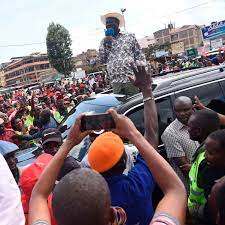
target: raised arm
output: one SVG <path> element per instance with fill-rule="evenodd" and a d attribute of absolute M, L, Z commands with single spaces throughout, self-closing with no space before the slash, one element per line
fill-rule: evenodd
<path fill-rule="evenodd" d="M 36 111 L 34 101 L 34 96 L 33 93 L 30 101 L 31 103 L 31 108 L 30 115 L 33 117 L 37 116 L 36 115 Z"/>
<path fill-rule="evenodd" d="M 201 102 L 197 96 L 195 96 L 195 102 L 194 107 L 199 110 L 204 109 L 210 109 L 208 108 Z M 220 125 L 225 126 L 225 115 L 217 113 L 219 117 L 220 123 Z"/>
<path fill-rule="evenodd" d="M 47 201 L 48 197 L 52 191 L 58 176 L 60 170 L 63 164 L 65 159 L 70 151 L 73 147 L 81 142 L 85 136 L 87 136 L 89 132 L 80 133 L 81 115 L 71 129 L 68 137 L 61 147 L 42 174 L 39 180 L 35 186 L 33 190 L 30 202 L 29 215 L 29 223 L 30 225 L 37 221 L 41 220 L 50 223 L 50 216 Z"/>
<path fill-rule="evenodd" d="M 145 68 L 141 63 L 142 62 L 137 62 L 137 69 L 133 64 L 131 65 L 135 75 L 135 77 L 129 77 L 130 81 L 137 87 L 141 89 L 143 95 L 144 109 L 144 117 L 145 133 L 145 137 L 150 144 L 156 149 L 158 148 L 158 122 L 157 111 L 155 102 L 152 91 L 152 75 L 149 69 L 148 73 Z"/>
<path fill-rule="evenodd" d="M 126 117 L 122 115 L 117 114 L 113 109 L 109 111 L 112 115 L 116 124 L 116 129 L 113 131 L 120 136 L 125 138 L 129 140 L 137 147 L 147 164 L 155 180 L 161 189 L 164 193 L 164 197 L 159 203 L 156 210 L 156 213 L 164 213 L 168 214 L 173 217 L 177 218 L 181 225 L 185 224 L 185 220 L 187 203 L 187 198 L 185 188 L 183 184 L 169 164 L 163 158 L 149 143 L 137 130 L 131 120 Z"/>

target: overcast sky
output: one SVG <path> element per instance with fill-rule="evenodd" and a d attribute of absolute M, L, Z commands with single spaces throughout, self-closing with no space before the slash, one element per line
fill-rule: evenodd
<path fill-rule="evenodd" d="M 104 37 L 104 28 L 101 23 L 100 19 L 100 15 L 104 14 L 111 11 L 115 11 L 119 12 L 121 8 L 126 8 L 125 17 L 126 19 L 127 31 L 135 33 L 137 38 L 140 38 L 151 34 L 156 30 L 164 28 L 170 21 L 175 23 L 177 27 L 187 24 L 209 25 L 213 21 L 218 21 L 225 20 L 225 16 L 224 12 L 225 6 L 225 0 L 137 0 L 139 1 L 131 0 L 5 0 L 0 0 L 0 63 L 8 61 L 12 57 L 27 55 L 36 52 L 46 52 L 45 40 L 47 31 L 48 24 L 52 21 L 63 25 L 69 30 L 73 43 L 72 47 L 74 55 L 78 54 L 90 48 L 94 48 L 98 49 L 99 42 Z M 35 45 L 14 46 L 9 45 L 23 45 L 32 43 L 40 43 Z"/>

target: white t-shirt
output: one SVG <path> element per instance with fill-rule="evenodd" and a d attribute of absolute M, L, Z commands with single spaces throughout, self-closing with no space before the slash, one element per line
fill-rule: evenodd
<path fill-rule="evenodd" d="M 3 156 L 0 153 L 0 224 L 3 225 L 24 225 L 25 221 L 24 214 L 21 202 L 21 195 L 19 189 L 9 168 Z"/>

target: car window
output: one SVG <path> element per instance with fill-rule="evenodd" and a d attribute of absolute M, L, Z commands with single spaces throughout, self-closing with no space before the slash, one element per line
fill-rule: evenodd
<path fill-rule="evenodd" d="M 174 116 L 171 101 L 169 95 L 168 97 L 164 97 L 156 100 L 157 111 L 158 113 L 159 133 L 159 144 L 162 144 L 161 137 L 162 134 L 168 125 L 174 120 Z M 137 108 L 136 108 L 128 113 L 127 115 L 133 122 L 138 130 L 143 134 L 144 134 L 144 110 L 143 105 Z"/>
<path fill-rule="evenodd" d="M 169 96 L 156 100 L 156 101 L 158 116 L 159 135 L 159 144 L 162 144 L 161 137 L 164 131 L 169 124 L 174 120 L 174 116 L 173 109 L 170 96 Z"/>
<path fill-rule="evenodd" d="M 225 80 L 224 80 L 220 82 L 220 84 L 222 88 L 224 95 L 225 93 Z"/>
<path fill-rule="evenodd" d="M 225 99 L 222 91 L 220 87 L 219 83 L 215 82 L 217 83 L 213 83 L 202 86 L 197 87 L 187 90 L 181 91 L 183 92 L 176 93 L 176 97 L 181 96 L 187 96 L 193 99 L 195 97 L 193 96 L 198 96 L 199 98 L 202 102 L 205 105 L 209 108 L 219 113 L 225 114 Z"/>

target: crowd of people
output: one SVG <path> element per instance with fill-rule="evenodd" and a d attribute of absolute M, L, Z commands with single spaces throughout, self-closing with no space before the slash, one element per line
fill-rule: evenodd
<path fill-rule="evenodd" d="M 194 105 L 191 99 L 185 96 L 178 97 L 174 102 L 174 111 L 177 117 L 165 130 L 161 138 L 164 144 L 167 155 L 166 160 L 158 150 L 159 138 L 158 115 L 152 89 L 152 73 L 150 69 L 146 70 L 145 58 L 141 52 L 134 36 L 121 34 L 119 28 L 124 22 L 122 15 L 111 13 L 101 18 L 108 30 L 100 48 L 101 59 L 106 61 L 114 93 L 122 93 L 128 96 L 141 91 L 143 96 L 144 112 L 144 123 L 145 131 L 144 136 L 138 131 L 132 121 L 124 115 L 120 115 L 113 109 L 108 110 L 115 124 L 114 128 L 100 132 L 90 130 L 82 131 L 81 126 L 82 114 L 77 118 L 64 141 L 60 129 L 59 124 L 76 104 L 85 99 L 104 90 L 107 84 L 104 77 L 88 78 L 70 83 L 58 82 L 51 86 L 40 85 L 38 91 L 20 90 L 0 97 L 0 225 L 71 225 L 75 224 L 86 225 L 94 224 L 99 225 L 126 225 L 185 225 L 225 225 L 225 138 L 225 116 L 217 113 L 203 105 L 196 95 Z M 40 151 L 34 162 L 23 168 L 18 167 L 15 153 L 36 143 L 41 143 Z M 74 147 L 81 148 L 80 143 L 87 137 L 91 140 L 88 149 L 82 157 L 81 164 L 69 154 Z M 135 161 L 125 145 L 124 141 L 129 141 L 138 152 Z M 162 197 L 155 196 L 158 188 L 162 193 Z M 136 61 L 136 65 L 131 62 Z"/>
<path fill-rule="evenodd" d="M 152 81 L 150 73 L 142 66 L 137 67 L 133 67 L 135 77 L 129 77 L 132 84 L 139 88 L 143 94 L 145 125 L 145 136 L 141 135 L 132 122 L 126 117 L 118 114 L 112 109 L 108 111 L 112 116 L 116 124 L 116 128 L 101 134 L 95 134 L 86 157 L 84 157 L 85 163 L 78 163 L 72 156 L 68 156 L 69 152 L 87 136 L 91 137 L 93 131 L 81 132 L 81 119 L 83 115 L 79 116 L 65 141 L 57 127 L 52 106 L 45 102 L 46 107 L 39 111 L 39 117 L 35 114 L 30 114 L 20 106 L 8 115 L 3 113 L 0 149 L 1 149 L 1 176 L 0 187 L 2 195 L 1 204 L 4 213 L 0 214 L 2 224 L 58 225 L 83 224 L 166 224 L 170 225 L 177 224 L 224 224 L 224 211 L 225 169 L 224 162 L 225 158 L 224 139 L 225 131 L 220 127 L 225 125 L 225 116 L 206 108 L 197 97 L 194 105 L 189 97 L 181 96 L 174 101 L 174 108 L 177 119 L 171 123 L 163 133 L 162 138 L 167 153 L 168 163 L 158 152 L 158 129 L 157 112 L 151 88 Z M 17 140 L 34 141 L 38 133 L 42 143 L 41 153 L 32 164 L 22 169 L 17 167 L 15 153 L 19 149 Z M 136 161 L 133 162 L 123 143 L 125 139 L 130 141 L 139 151 Z M 26 119 L 37 121 L 38 126 L 30 126 L 38 130 L 35 134 L 28 134 L 22 132 L 28 123 Z M 160 188 L 164 195 L 157 205 L 153 204 L 155 186 Z M 9 130 L 16 136 L 9 139 L 4 138 Z M 32 110 L 37 107 L 34 100 L 31 96 Z M 50 116 L 48 123 L 43 123 L 43 116 L 45 122 L 46 115 Z M 9 101 L 3 100 L 3 104 L 9 104 Z M 54 90 L 53 86 L 45 89 Z M 57 102 L 64 98 L 60 97 Z"/>
<path fill-rule="evenodd" d="M 27 167 L 16 173 L 16 159 L 12 156 L 18 148 L 13 138 L 11 143 L 2 141 L 1 146 L 4 150 L 2 153 L 12 173 L 9 177 L 9 173 L 2 175 L 5 179 L 0 186 L 5 186 L 7 182 L 10 187 L 3 190 L 8 197 L 2 199 L 2 203 L 9 202 L 4 208 L 6 217 L 1 218 L 4 224 L 44 224 L 60 224 L 67 225 L 76 223 L 81 224 L 155 224 L 162 223 L 175 224 L 179 223 L 184 224 L 186 207 L 186 196 L 184 186 L 170 166 L 156 150 L 158 145 L 158 127 L 156 107 L 151 88 L 151 78 L 142 66 L 137 72 L 134 67 L 136 78 L 131 81 L 137 88 L 141 88 L 144 98 L 146 121 L 146 131 L 145 138 L 139 133 L 131 121 L 127 118 L 118 114 L 113 110 L 109 111 L 115 121 L 116 129 L 97 135 L 90 146 L 85 164 L 79 164 L 73 157 L 68 155 L 71 149 L 82 141 L 87 135 L 91 135 L 92 131 L 81 132 L 81 115 L 76 121 L 64 143 L 60 131 L 54 127 L 43 129 L 41 133 L 43 152 L 34 162 Z M 156 210 L 153 210 L 152 197 L 156 181 L 165 194 L 164 198 L 160 202 Z M 130 159 L 130 155 L 125 149 L 123 139 L 129 139 L 139 151 L 135 164 Z M 174 209 L 168 206 L 173 198 Z M 169 182 L 164 179 L 165 174 L 170 178 Z M 39 113 L 46 113 L 46 108 Z M 19 199 L 20 194 L 18 187 L 23 195 Z M 53 116 L 49 107 L 48 112 Z M 14 190 L 14 195 L 9 194 Z M 15 208 L 16 212 L 10 211 Z M 10 207 L 7 207 L 11 200 Z M 16 191 L 16 181 L 18 186 Z"/>
<path fill-rule="evenodd" d="M 21 89 L 14 91 L 9 94 L 4 94 L 0 96 L 0 140 L 9 141 L 19 145 L 20 148 L 24 148 L 33 143 L 30 139 L 34 139 L 28 135 L 39 137 L 38 134 L 48 128 L 56 128 L 63 119 L 70 111 L 73 107 L 86 98 L 103 91 L 106 87 L 105 77 L 99 76 L 97 77 L 81 79 L 73 82 L 55 82 L 55 84 L 45 87 L 45 84 L 40 84 L 37 90 L 32 91 L 28 88 L 27 90 Z"/>
<path fill-rule="evenodd" d="M 150 64 L 154 75 L 165 75 L 163 74 L 178 72 L 193 69 L 208 67 L 221 64 L 222 63 L 225 61 L 224 57 L 224 53 L 221 52 L 223 51 L 219 51 L 219 53 L 210 59 L 209 57 L 203 56 L 194 59 L 182 58 L 173 59 L 169 59 L 164 63 L 160 63 L 156 61 L 152 61 Z"/>

